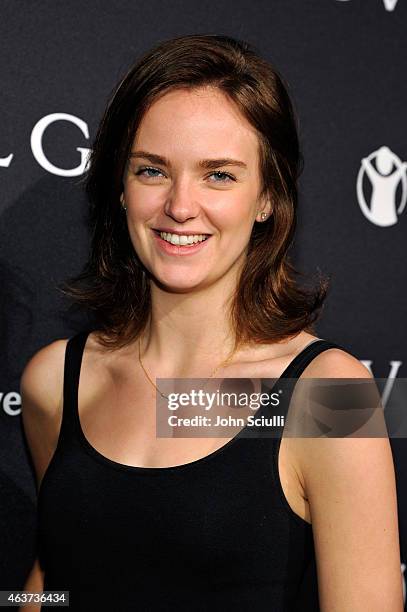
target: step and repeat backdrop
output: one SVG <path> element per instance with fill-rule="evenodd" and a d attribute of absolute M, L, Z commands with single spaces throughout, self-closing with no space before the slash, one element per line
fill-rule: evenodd
<path fill-rule="evenodd" d="M 159 41 L 183 34 L 200 33 L 225 34 L 249 41 L 278 68 L 287 82 L 299 119 L 300 136 L 305 163 L 300 182 L 299 221 L 295 246 L 295 263 L 307 275 L 319 271 L 332 276 L 331 290 L 316 335 L 339 343 L 371 369 L 376 377 L 386 379 L 386 398 L 398 377 L 407 377 L 407 256 L 406 247 L 407 225 L 407 165 L 406 0 L 239 0 L 204 3 L 191 0 L 65 2 L 15 0 L 2 2 L 0 26 L 0 114 L 0 439 L 0 580 L 2 589 L 21 589 L 34 559 L 36 494 L 34 475 L 22 433 L 19 382 L 24 365 L 36 350 L 58 338 L 67 338 L 87 325 L 83 315 L 70 309 L 55 287 L 83 267 L 89 242 L 85 222 L 86 202 L 80 182 L 96 129 L 111 90 L 135 59 Z M 407 559 L 407 440 L 400 438 L 391 440 L 397 479 L 401 548 L 401 572 Z"/>

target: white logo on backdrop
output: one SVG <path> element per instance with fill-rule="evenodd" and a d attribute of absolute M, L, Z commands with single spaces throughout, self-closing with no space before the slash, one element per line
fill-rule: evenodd
<path fill-rule="evenodd" d="M 392 360 L 390 363 L 390 372 L 388 377 L 387 377 L 385 385 L 382 392 L 381 401 L 384 410 L 385 409 L 390 396 L 393 389 L 394 385 L 396 379 L 400 368 L 403 362 L 401 361 Z M 372 364 L 372 360 L 361 360 L 361 363 L 370 370 L 370 371 L 373 376 Z"/>
<path fill-rule="evenodd" d="M 81 175 L 85 171 L 88 156 L 90 149 L 82 147 L 75 148 L 81 155 L 81 162 L 77 167 L 70 169 L 61 169 L 51 163 L 47 158 L 43 150 L 42 143 L 43 135 L 47 127 L 54 122 L 62 120 L 69 121 L 78 127 L 86 138 L 89 139 L 89 133 L 87 124 L 79 118 L 69 114 L 63 113 L 53 113 L 42 118 L 34 127 L 31 134 L 31 149 L 36 160 L 44 169 L 53 174 L 69 177 Z"/>
<path fill-rule="evenodd" d="M 21 395 L 17 392 L 11 391 L 6 393 L 0 392 L 0 404 L 2 407 L 4 412 L 9 416 L 16 416 L 21 413 Z"/>
<path fill-rule="evenodd" d="M 32 153 L 39 165 L 52 174 L 60 176 L 69 177 L 78 176 L 84 173 L 87 168 L 88 157 L 91 149 L 80 147 L 75 148 L 81 154 L 81 160 L 78 166 L 70 169 L 64 169 L 52 164 L 46 156 L 43 147 L 42 142 L 45 131 L 50 125 L 58 121 L 67 121 L 73 124 L 80 129 L 85 138 L 89 140 L 89 132 L 87 124 L 79 118 L 73 115 L 65 113 L 52 113 L 44 117 L 37 122 L 32 131 L 30 140 Z M 8 157 L 0 158 L 0 167 L 9 167 L 14 155 L 10 154 Z"/>
<path fill-rule="evenodd" d="M 403 161 L 386 146 L 382 146 L 367 157 L 362 159 L 357 179 L 357 196 L 359 205 L 366 218 L 376 225 L 383 227 L 391 226 L 397 223 L 398 217 L 404 210 L 407 200 L 407 180 L 406 173 L 407 163 Z M 366 175 L 371 185 L 371 192 L 369 205 L 366 200 L 363 180 Z M 399 204 L 396 203 L 396 194 L 399 184 L 401 184 L 401 195 Z"/>
<path fill-rule="evenodd" d="M 385 10 L 390 12 L 394 10 L 396 8 L 398 1 L 399 0 L 383 0 L 383 2 Z M 338 0 L 341 1 L 350 1 L 348 0 Z"/>

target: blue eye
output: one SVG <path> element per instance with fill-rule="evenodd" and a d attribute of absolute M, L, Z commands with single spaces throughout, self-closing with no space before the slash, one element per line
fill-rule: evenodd
<path fill-rule="evenodd" d="M 233 181 L 235 180 L 233 176 L 225 172 L 218 171 L 214 172 L 209 176 L 215 176 L 221 180 L 216 180 L 213 182 L 226 182 Z"/>
<path fill-rule="evenodd" d="M 151 167 L 144 167 L 139 169 L 136 173 L 137 177 L 139 175 L 143 175 L 152 178 L 156 177 L 161 174 L 163 174 L 158 169 Z"/>

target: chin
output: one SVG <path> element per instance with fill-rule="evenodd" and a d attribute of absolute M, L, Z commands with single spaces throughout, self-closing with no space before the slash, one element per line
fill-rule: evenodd
<path fill-rule="evenodd" d="M 186 279 L 185 276 L 182 278 L 172 278 L 168 276 L 154 276 L 155 281 L 157 285 L 161 287 L 162 289 L 176 293 L 187 293 L 202 287 L 204 283 L 203 279 Z"/>

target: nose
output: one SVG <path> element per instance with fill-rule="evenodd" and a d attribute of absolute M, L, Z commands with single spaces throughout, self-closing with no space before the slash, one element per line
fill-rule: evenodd
<path fill-rule="evenodd" d="M 191 218 L 194 218 L 199 214 L 200 206 L 196 198 L 196 192 L 192 184 L 192 180 L 185 176 L 176 178 L 173 182 L 164 208 L 166 214 L 178 222 L 182 223 Z"/>

